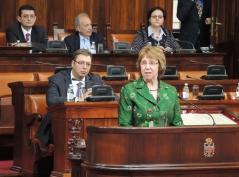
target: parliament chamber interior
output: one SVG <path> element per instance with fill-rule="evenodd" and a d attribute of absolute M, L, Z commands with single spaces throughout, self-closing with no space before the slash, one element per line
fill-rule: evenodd
<path fill-rule="evenodd" d="M 162 81 L 175 87 L 178 93 L 182 118 L 185 125 L 181 127 L 118 127 L 118 102 L 114 101 L 65 102 L 50 106 L 46 104 L 46 93 L 48 89 L 48 78 L 56 73 L 56 68 L 65 69 L 71 68 L 72 53 L 67 50 L 46 50 L 49 52 L 31 52 L 32 46 L 10 46 L 7 42 L 5 29 L 16 22 L 18 14 L 18 8 L 27 1 L 20 0 L 16 1 L 1 1 L 0 41 L 0 164 L 10 163 L 8 171 L 0 167 L 0 176 L 8 176 L 39 177 L 43 176 L 60 177 L 101 177 L 112 176 L 116 177 L 129 176 L 139 177 L 144 176 L 152 177 L 159 176 L 170 177 L 183 176 L 192 177 L 207 176 L 214 177 L 218 176 L 231 177 L 238 176 L 239 172 L 239 72 L 239 4 L 234 0 L 212 0 L 212 20 L 210 41 L 215 50 L 207 52 L 177 52 L 165 54 L 167 63 L 166 71 Z M 48 37 L 48 41 L 58 41 L 60 46 L 65 38 L 75 32 L 74 19 L 77 14 L 84 12 L 88 14 L 92 20 L 93 31 L 103 35 L 104 40 L 108 47 L 106 52 L 93 54 L 92 65 L 90 71 L 99 75 L 104 81 L 119 96 L 123 86 L 137 80 L 141 76 L 135 65 L 139 55 L 130 52 L 130 47 L 120 49 L 122 45 L 132 45 L 137 31 L 146 28 L 147 22 L 147 12 L 151 7 L 160 6 L 167 11 L 164 27 L 172 31 L 173 35 L 177 39 L 179 35 L 179 29 L 173 29 L 173 8 L 176 0 L 122 0 L 92 0 L 70 1 L 64 0 L 52 1 L 30 0 L 26 3 L 32 4 L 36 8 L 37 16 L 36 24 L 44 26 Z M 37 150 L 34 144 L 36 140 L 36 133 L 47 111 L 52 115 L 52 130 L 54 137 L 54 154 L 44 156 L 42 152 Z M 124 69 L 122 74 L 115 76 L 107 71 L 110 65 L 114 69 Z M 185 82 L 189 89 L 189 99 L 182 98 Z M 193 85 L 199 85 L 198 94 L 196 98 L 193 92 Z"/>

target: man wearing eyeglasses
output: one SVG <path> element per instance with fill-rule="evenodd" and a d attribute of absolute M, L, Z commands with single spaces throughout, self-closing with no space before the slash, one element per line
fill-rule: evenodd
<path fill-rule="evenodd" d="M 86 90 L 85 97 L 91 96 L 92 90 L 92 85 L 100 85 L 104 84 L 102 80 L 98 74 L 94 74 L 90 72 L 92 61 L 92 55 L 88 50 L 84 49 L 80 49 L 73 53 L 73 58 L 71 64 L 72 69 L 66 70 L 67 71 L 62 71 L 48 78 L 49 82 L 48 92 L 47 90 L 46 97 L 47 105 L 50 106 L 58 103 L 67 102 L 67 91 L 69 84 L 73 84 L 74 96 L 75 98 L 77 94 L 78 84 L 81 83 Z M 51 119 L 50 114 L 47 113 L 44 118 L 38 131 L 36 135 L 39 141 L 36 141 L 36 145 L 38 145 L 44 152 L 44 147 L 48 151 L 48 155 L 52 153 L 53 149 L 53 136 L 51 132 Z M 118 100 L 118 96 L 114 93 L 116 102 Z"/>
<path fill-rule="evenodd" d="M 19 40 L 20 44 L 17 45 L 24 46 L 29 46 L 33 47 L 31 52 L 42 52 L 46 50 L 46 49 L 48 38 L 45 30 L 43 26 L 35 25 L 36 20 L 35 9 L 33 6 L 27 4 L 20 7 L 19 10 L 17 20 L 18 18 L 18 23 L 15 24 L 7 28 L 6 32 L 7 42 L 8 43 L 12 43 L 13 46 L 16 45 L 18 40 Z"/>
<path fill-rule="evenodd" d="M 107 46 L 105 43 L 103 36 L 99 34 L 92 31 L 92 23 L 90 17 L 85 13 L 80 13 L 82 14 L 77 15 L 75 19 L 75 28 L 76 32 L 64 38 L 66 45 L 70 52 L 72 53 L 79 49 L 86 49 L 90 50 L 93 41 L 94 43 L 95 41 L 96 48 L 96 52 L 98 52 L 98 44 L 103 44 L 103 50 L 107 50 Z"/>

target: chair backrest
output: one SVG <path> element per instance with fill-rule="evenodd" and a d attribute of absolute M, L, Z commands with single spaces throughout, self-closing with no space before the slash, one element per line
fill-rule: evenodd
<path fill-rule="evenodd" d="M 63 41 L 65 37 L 66 37 L 70 35 L 72 34 L 70 33 L 58 33 L 58 40 L 62 40 Z"/>
<path fill-rule="evenodd" d="M 34 73 L 6 73 L 8 74 L 4 73 L 0 73 L 0 80 L 1 86 L 0 93 L 1 97 L 3 95 L 10 95 L 12 94 L 11 90 L 8 86 L 8 83 L 20 81 L 33 81 L 35 80 L 34 75 Z"/>
<path fill-rule="evenodd" d="M 40 113 L 43 117 L 46 113 L 46 106 L 47 108 L 46 99 L 46 95 L 44 94 L 34 94 L 30 95 L 25 95 L 25 114 L 27 114 Z"/>
<path fill-rule="evenodd" d="M 131 45 L 133 41 L 136 35 L 137 34 L 111 34 L 111 41 L 114 42 L 129 42 Z"/>
<path fill-rule="evenodd" d="M 6 33 L 4 32 L 0 32 L 0 46 L 7 46 L 7 44 Z"/>
<path fill-rule="evenodd" d="M 53 75 L 55 74 L 52 72 L 39 72 L 37 73 L 38 77 L 38 81 L 48 81 L 48 78 Z"/>

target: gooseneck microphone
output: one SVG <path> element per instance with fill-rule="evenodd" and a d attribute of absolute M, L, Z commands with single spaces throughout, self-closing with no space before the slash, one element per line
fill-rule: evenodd
<path fill-rule="evenodd" d="M 59 64 L 49 63 L 37 61 L 35 61 L 35 63 L 40 64 L 49 65 L 56 66 L 65 67 L 69 67 L 67 65 L 63 65 Z"/>
<path fill-rule="evenodd" d="M 181 43 L 190 44 L 192 47 L 192 49 L 176 49 L 176 52 L 179 53 L 195 53 L 196 51 L 195 46 L 193 45 L 194 44 L 188 41 L 186 41 L 175 39 L 174 40 L 180 43 L 181 41 Z"/>
<path fill-rule="evenodd" d="M 201 62 L 192 60 L 190 60 L 190 63 L 193 63 L 207 65 L 211 65 L 213 64 Z"/>
<path fill-rule="evenodd" d="M 87 81 L 79 80 L 75 78 L 72 78 L 72 81 L 77 81 L 86 83 L 90 83 L 96 85 L 101 85 L 99 86 L 106 85 L 104 82 L 100 83 L 99 82 Z"/>
<path fill-rule="evenodd" d="M 212 118 L 212 114 L 211 116 L 208 112 L 194 104 L 187 100 L 182 98 L 181 96 L 178 96 L 179 99 L 185 101 L 196 108 L 200 110 L 206 114 L 210 116 L 213 122 L 213 126 L 217 125 L 216 124 L 216 123 L 213 117 Z"/>
<path fill-rule="evenodd" d="M 212 82 L 202 79 L 195 78 L 191 76 L 187 75 L 186 74 L 186 78 L 190 78 L 195 80 L 199 80 L 205 82 L 206 82 L 213 85 L 220 85 L 220 84 L 213 82 Z"/>
<path fill-rule="evenodd" d="M 70 67 L 67 65 L 63 65 L 59 64 L 49 63 L 39 61 L 35 61 L 35 63 L 39 64 L 50 65 L 55 66 L 66 67 Z M 95 64 L 91 63 L 92 66 L 114 66 L 112 65 L 98 64 Z"/>

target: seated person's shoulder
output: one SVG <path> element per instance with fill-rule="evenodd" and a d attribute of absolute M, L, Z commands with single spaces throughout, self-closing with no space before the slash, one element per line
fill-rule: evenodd
<path fill-rule="evenodd" d="M 74 40 L 74 39 L 77 34 L 75 33 L 69 35 L 65 37 L 64 38 L 65 43 L 66 41 L 70 41 Z"/>
<path fill-rule="evenodd" d="M 62 82 L 60 81 L 64 80 L 65 77 L 70 76 L 70 69 L 69 71 L 67 70 L 63 71 L 61 71 L 53 75 L 48 78 L 49 81 L 57 81 Z"/>
<path fill-rule="evenodd" d="M 45 31 L 45 27 L 40 25 L 35 25 L 32 27 L 38 30 L 42 30 Z"/>
<path fill-rule="evenodd" d="M 95 32 L 94 33 L 93 31 L 91 36 L 101 38 L 103 38 L 103 35 Z"/>
<path fill-rule="evenodd" d="M 18 23 L 14 23 L 16 24 L 13 24 L 7 27 L 6 31 L 10 31 L 14 30 L 20 26 L 20 24 Z"/>

